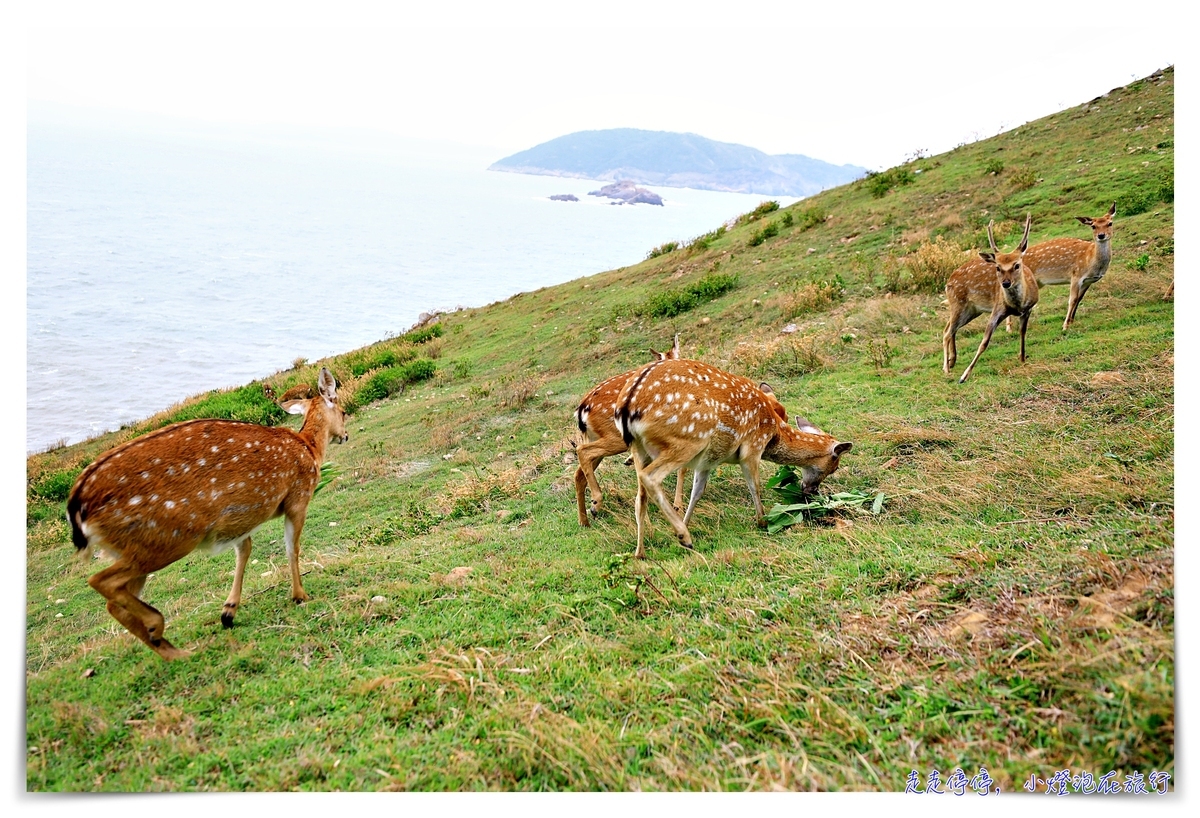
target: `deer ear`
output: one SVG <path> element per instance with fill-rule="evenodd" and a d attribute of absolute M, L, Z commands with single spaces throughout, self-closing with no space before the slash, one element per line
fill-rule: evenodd
<path fill-rule="evenodd" d="M 1088 217 L 1084 217 L 1076 216 L 1075 218 L 1080 222 L 1085 225 L 1091 226 L 1093 220 Z"/>
<path fill-rule="evenodd" d="M 840 456 L 846 452 L 851 450 L 853 444 L 849 442 L 844 442 L 840 443 L 837 443 L 834 448 L 834 456 Z"/>
<path fill-rule="evenodd" d="M 995 254 L 988 252 L 980 252 L 979 254 L 982 259 L 986 262 L 993 264 L 995 263 Z"/>
<path fill-rule="evenodd" d="M 280 405 L 288 414 L 305 415 L 308 407 L 308 400 L 291 400 Z"/>
<path fill-rule="evenodd" d="M 1111 207 L 1107 215 L 1111 217 L 1115 216 L 1116 210 L 1116 202 L 1114 202 Z"/>
<path fill-rule="evenodd" d="M 766 394 L 773 395 L 775 394 L 772 388 L 768 383 L 762 381 L 759 385 L 760 391 Z"/>
<path fill-rule="evenodd" d="M 318 383 L 319 393 L 327 402 L 331 402 L 336 399 L 336 380 L 330 371 L 323 366 L 319 374 Z"/>

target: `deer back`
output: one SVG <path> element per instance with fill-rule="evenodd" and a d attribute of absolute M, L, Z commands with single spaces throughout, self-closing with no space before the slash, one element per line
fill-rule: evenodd
<path fill-rule="evenodd" d="M 665 451 L 686 448 L 695 452 L 688 465 L 698 468 L 724 462 L 735 462 L 745 457 L 759 456 L 781 427 L 788 428 L 775 407 L 783 408 L 773 395 L 765 394 L 755 382 L 696 361 L 663 361 L 649 364 L 636 371 L 618 398 L 617 423 L 627 444 L 636 438 L 652 459 Z"/>

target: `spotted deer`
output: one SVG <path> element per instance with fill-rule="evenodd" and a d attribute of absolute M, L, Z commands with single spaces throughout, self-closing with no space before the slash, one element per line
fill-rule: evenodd
<path fill-rule="evenodd" d="M 635 557 L 644 558 L 644 528 L 647 496 L 655 501 L 672 526 L 682 546 L 693 547 L 687 526 L 713 469 L 724 462 L 740 464 L 755 507 L 757 524 L 766 525 L 759 468 L 761 459 L 801 467 L 803 492 L 814 494 L 823 480 L 837 469 L 840 457 L 852 447 L 803 420 L 803 429 L 789 426 L 778 400 L 750 380 L 695 361 L 667 360 L 650 363 L 635 371 L 619 395 L 616 420 L 624 440 L 633 452 L 640 485 L 635 505 L 638 535 Z M 667 500 L 661 485 L 666 475 L 684 467 L 695 469 L 690 500 L 682 518 Z"/>
<path fill-rule="evenodd" d="M 1006 316 L 1018 316 L 1020 321 L 1020 362 L 1026 359 L 1026 334 L 1030 313 L 1038 301 L 1038 284 L 1028 265 L 1023 263 L 1031 224 L 1031 216 L 1027 216 L 1022 239 L 1016 251 L 1009 253 L 1000 253 L 994 242 L 992 221 L 988 226 L 989 252 L 979 253 L 980 261 L 968 261 L 952 273 L 946 286 L 946 294 L 950 312 L 943 337 L 944 360 L 943 371 L 949 375 L 957 360 L 956 337 L 957 331 L 981 314 L 989 314 L 989 321 L 975 356 L 960 378 L 959 384 L 967 380 L 980 356 L 987 347 L 997 326 Z"/>
<path fill-rule="evenodd" d="M 1025 253 L 1025 263 L 1032 271 L 1039 286 L 1070 284 L 1067 309 L 1062 330 L 1067 330 L 1073 321 L 1080 303 L 1089 288 L 1105 276 L 1111 260 L 1111 242 L 1116 205 L 1115 201 L 1109 211 L 1096 219 L 1076 215 L 1077 220 L 1092 229 L 1093 241 L 1070 238 L 1058 238 L 1032 245 Z"/>
<path fill-rule="evenodd" d="M 160 612 L 139 598 L 148 574 L 173 563 L 195 550 L 215 553 L 234 546 L 236 553 L 235 578 L 221 615 L 222 626 L 231 628 L 241 597 L 244 572 L 251 553 L 251 535 L 267 521 L 284 515 L 284 541 L 291 574 L 292 598 L 297 604 L 307 600 L 299 572 L 299 540 L 329 442 L 346 442 L 345 411 L 338 405 L 333 375 L 324 367 L 319 374 L 319 394 L 311 399 L 282 403 L 288 413 L 305 415 L 300 431 L 229 420 L 191 420 L 173 424 L 118 446 L 102 454 L 78 476 L 68 497 L 67 512 L 75 547 L 84 557 L 95 548 L 116 556 L 112 565 L 89 578 L 89 585 L 106 598 L 109 614 L 166 661 L 184 657 L 191 652 L 174 647 L 164 636 L 165 619 Z"/>
<path fill-rule="evenodd" d="M 589 489 L 592 497 L 591 514 L 599 515 L 603 495 L 594 472 L 605 457 L 626 453 L 629 447 L 622 439 L 615 422 L 616 400 L 632 372 L 626 372 L 603 381 L 583 397 L 575 412 L 576 422 L 585 440 L 575 448 L 579 465 L 575 474 L 575 486 L 579 524 L 585 527 L 590 526 L 585 499 L 585 489 Z M 673 347 L 666 352 L 650 351 L 656 360 L 678 359 L 680 355 L 679 337 L 676 333 Z M 683 470 L 677 473 L 676 506 L 682 505 Z"/>
<path fill-rule="evenodd" d="M 575 412 L 577 424 L 585 439 L 583 443 L 577 446 L 578 467 L 575 474 L 575 483 L 578 518 L 581 526 L 590 526 L 585 497 L 585 488 L 590 490 L 592 498 L 591 510 L 592 516 L 599 515 L 602 494 L 595 472 L 602 460 L 607 457 L 627 452 L 629 448 L 616 424 L 617 397 L 636 370 L 609 378 L 585 395 Z M 774 410 L 786 423 L 787 417 L 786 409 L 776 400 L 769 384 L 763 383 L 758 386 L 770 399 Z M 673 348 L 664 353 L 651 351 L 658 361 L 680 359 L 679 338 L 677 333 Z M 683 509 L 683 468 L 677 472 L 674 505 L 676 509 Z"/>

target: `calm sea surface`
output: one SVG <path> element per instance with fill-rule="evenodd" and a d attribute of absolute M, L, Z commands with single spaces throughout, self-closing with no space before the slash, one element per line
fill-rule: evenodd
<path fill-rule="evenodd" d="M 296 357 L 313 359 L 344 352 L 403 331 L 425 310 L 480 306 L 522 292 L 638 262 L 652 246 L 701 234 L 762 202 L 763 196 L 658 188 L 667 205 L 614 206 L 586 194 L 597 182 L 484 171 L 497 155 L 475 148 L 372 139 L 292 139 L 223 133 L 125 129 L 40 119 L 31 111 L 28 134 L 27 451 L 39 451 L 59 441 L 74 442 L 146 417 L 200 391 L 243 384 L 288 367 Z M 555 193 L 575 193 L 578 204 L 549 201 Z"/>

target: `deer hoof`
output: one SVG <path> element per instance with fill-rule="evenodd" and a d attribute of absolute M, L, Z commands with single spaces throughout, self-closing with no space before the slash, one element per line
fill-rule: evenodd
<path fill-rule="evenodd" d="M 232 628 L 234 624 L 234 618 L 236 611 L 236 606 L 226 606 L 221 615 L 221 621 L 223 628 L 228 629 Z"/>

